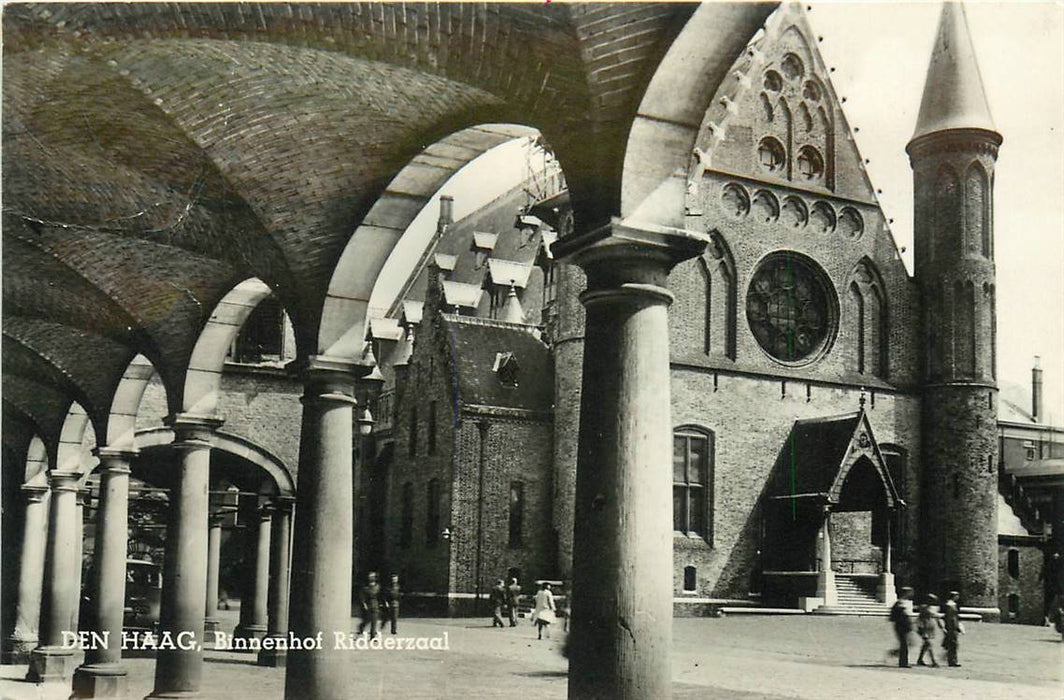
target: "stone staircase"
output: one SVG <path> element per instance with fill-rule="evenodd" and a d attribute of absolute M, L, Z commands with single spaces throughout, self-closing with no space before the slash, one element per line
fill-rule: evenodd
<path fill-rule="evenodd" d="M 842 574 L 837 574 L 835 578 L 838 601 L 838 606 L 830 608 L 830 614 L 852 615 L 887 616 L 890 608 L 877 600 L 875 595 L 876 579 L 869 577 L 859 577 Z M 817 612 L 829 612 L 823 608 Z"/>

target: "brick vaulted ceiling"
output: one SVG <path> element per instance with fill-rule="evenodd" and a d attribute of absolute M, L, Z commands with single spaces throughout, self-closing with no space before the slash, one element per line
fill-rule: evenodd
<path fill-rule="evenodd" d="M 424 148 L 456 130 L 483 123 L 530 124 L 540 129 L 555 148 L 566 171 L 576 208 L 589 226 L 617 213 L 624 148 L 634 114 L 654 69 L 696 6 L 689 4 L 501 4 L 88 3 L 82 4 L 6 4 L 3 16 L 3 383 L 5 425 L 33 425 L 43 436 L 55 433 L 70 400 L 82 401 L 102 432 L 114 387 L 131 357 L 141 352 L 155 364 L 171 392 L 180 390 L 191 349 L 214 306 L 238 281 L 255 275 L 271 286 L 292 316 L 301 353 L 312 353 L 332 270 L 351 236 L 393 177 Z"/>

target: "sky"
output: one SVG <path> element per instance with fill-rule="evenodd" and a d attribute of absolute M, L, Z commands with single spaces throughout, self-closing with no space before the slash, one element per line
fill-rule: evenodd
<path fill-rule="evenodd" d="M 998 297 L 998 378 L 1005 397 L 1017 399 L 1030 409 L 1023 392 L 1029 389 L 1033 356 L 1040 355 L 1045 384 L 1044 411 L 1053 422 L 1064 425 L 1064 6 L 1061 2 L 965 2 L 966 13 L 992 116 L 1004 139 L 995 170 L 995 245 Z M 851 127 L 859 127 L 855 137 L 875 188 L 882 189 L 879 199 L 910 272 L 912 268 L 912 174 L 904 148 L 912 135 L 941 6 L 938 2 L 900 3 L 848 1 L 811 4 L 808 17 L 815 33 L 824 39 L 817 45 L 827 65 L 836 69 L 831 78 Z M 525 147 L 519 143 L 499 147 L 466 167 L 440 191 L 455 196 L 455 219 L 461 218 L 520 181 L 528 173 Z M 386 306 L 434 230 L 438 207 L 435 197 L 413 224 L 383 274 L 372 305 Z"/>

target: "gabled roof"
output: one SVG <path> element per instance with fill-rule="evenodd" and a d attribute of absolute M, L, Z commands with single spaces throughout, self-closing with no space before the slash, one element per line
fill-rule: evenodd
<path fill-rule="evenodd" d="M 868 458 L 882 482 L 888 507 L 892 507 L 900 501 L 866 415 L 863 409 L 855 413 L 838 416 L 796 421 L 782 450 L 775 470 L 770 496 L 777 498 L 812 498 L 832 504 L 837 504 L 850 469 L 863 457 Z"/>
<path fill-rule="evenodd" d="M 944 2 L 925 83 L 924 91 L 913 139 L 932 133 L 953 129 L 976 128 L 996 132 L 987 102 L 968 27 L 963 4 L 959 2 Z"/>
<path fill-rule="evenodd" d="M 495 321 L 444 314 L 442 318 L 446 334 L 449 338 L 455 375 L 456 399 L 460 403 L 545 412 L 552 410 L 554 388 L 552 365 L 547 346 L 526 327 Z M 501 381 L 496 371 L 500 364 L 500 356 L 512 360 L 517 368 L 516 383 L 511 385 Z"/>

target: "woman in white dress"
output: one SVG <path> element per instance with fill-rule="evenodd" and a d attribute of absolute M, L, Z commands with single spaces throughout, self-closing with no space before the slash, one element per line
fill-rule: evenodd
<path fill-rule="evenodd" d="M 550 639 L 550 624 L 555 620 L 555 601 L 548 582 L 543 582 L 540 590 L 536 592 L 533 614 L 532 618 L 537 627 L 538 633 L 538 639 L 542 639 L 544 630 L 547 630 L 547 638 Z"/>

